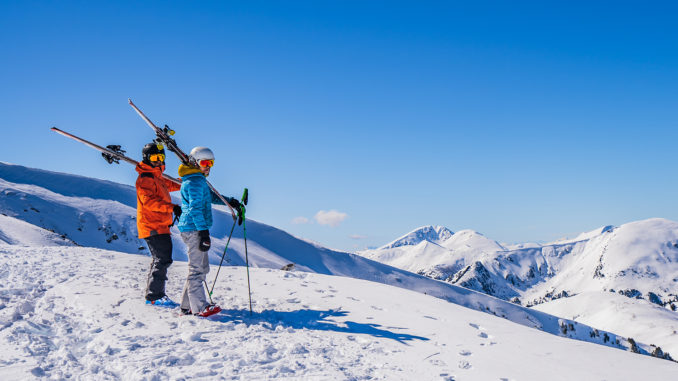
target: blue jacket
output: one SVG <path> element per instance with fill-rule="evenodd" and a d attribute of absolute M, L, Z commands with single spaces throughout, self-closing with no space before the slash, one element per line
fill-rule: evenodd
<path fill-rule="evenodd" d="M 201 172 L 192 168 L 188 168 L 182 165 L 179 170 L 182 180 L 180 192 L 182 199 L 182 213 L 179 219 L 177 226 L 181 232 L 206 230 L 211 228 L 213 221 L 211 207 L 211 203 L 222 204 L 224 203 L 210 190 L 205 177 Z"/>

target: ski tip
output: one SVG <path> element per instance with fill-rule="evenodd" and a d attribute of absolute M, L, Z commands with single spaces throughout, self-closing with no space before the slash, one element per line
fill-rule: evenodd
<path fill-rule="evenodd" d="M 129 104 L 133 104 L 131 98 L 128 98 L 128 102 Z"/>

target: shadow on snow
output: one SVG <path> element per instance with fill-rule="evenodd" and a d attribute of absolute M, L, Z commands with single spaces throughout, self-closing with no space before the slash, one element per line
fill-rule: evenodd
<path fill-rule="evenodd" d="M 259 325 L 274 331 L 279 325 L 285 328 L 315 330 L 370 335 L 374 337 L 391 339 L 407 345 L 407 341 L 417 340 L 428 341 L 429 339 L 425 337 L 393 332 L 382 328 L 380 324 L 360 323 L 349 321 L 334 321 L 329 318 L 344 317 L 349 313 L 341 310 L 327 310 L 323 311 L 306 309 L 291 311 L 284 311 L 266 310 L 250 314 L 249 310 L 224 309 L 220 313 L 206 318 L 212 321 L 225 323 L 232 322 L 237 324 L 242 323 L 248 325 Z M 402 329 L 396 327 L 388 328 Z"/>

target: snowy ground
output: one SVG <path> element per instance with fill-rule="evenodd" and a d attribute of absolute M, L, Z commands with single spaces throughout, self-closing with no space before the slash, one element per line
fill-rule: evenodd
<path fill-rule="evenodd" d="M 350 278 L 266 269 L 251 269 L 254 313 L 248 314 L 246 269 L 239 267 L 223 267 L 214 295 L 226 311 L 207 319 L 176 315 L 176 311 L 143 305 L 142 294 L 149 258 L 98 249 L 74 247 L 24 247 L 0 245 L 0 379 L 7 380 L 41 377 L 52 379 L 216 379 L 348 379 L 547 380 L 673 380 L 678 371 L 676 363 L 590 343 L 563 338 L 409 290 Z M 168 294 L 177 300 L 186 274 L 186 263 L 176 261 L 169 271 Z"/>
<path fill-rule="evenodd" d="M 678 354 L 678 318 L 676 312 L 661 307 L 641 299 L 634 299 L 611 292 L 600 292 L 592 291 L 538 305 L 533 308 L 550 314 L 577 321 L 595 327 L 602 327 L 625 337 L 629 337 L 647 344 L 653 344 L 660 347 L 663 351 L 672 354 Z"/>

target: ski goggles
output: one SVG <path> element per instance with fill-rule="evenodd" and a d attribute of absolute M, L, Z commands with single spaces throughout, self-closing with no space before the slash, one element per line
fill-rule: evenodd
<path fill-rule="evenodd" d="M 212 167 L 214 164 L 214 159 L 208 159 L 210 160 L 204 159 L 206 160 L 201 160 L 197 163 L 202 167 Z"/>
<path fill-rule="evenodd" d="M 165 155 L 163 154 L 152 154 L 149 156 L 149 160 L 152 161 L 163 161 L 163 163 L 165 159 Z"/>

